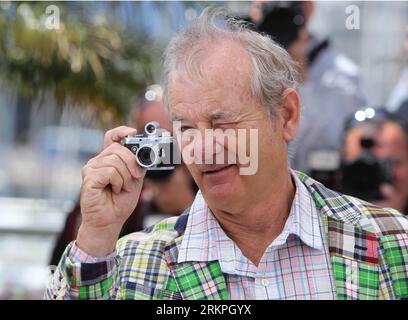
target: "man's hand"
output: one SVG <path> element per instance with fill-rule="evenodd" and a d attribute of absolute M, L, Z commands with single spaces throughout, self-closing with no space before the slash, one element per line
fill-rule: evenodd
<path fill-rule="evenodd" d="M 395 209 L 399 211 L 400 212 L 404 213 L 406 202 L 406 195 L 402 193 L 398 190 L 392 185 L 390 184 L 382 184 L 380 187 L 380 191 L 384 199 L 379 201 L 374 202 L 374 204 L 384 208 L 386 207 Z"/>
<path fill-rule="evenodd" d="M 136 133 L 135 129 L 123 126 L 108 131 L 105 135 L 103 151 L 87 163 L 82 170 L 82 184 L 80 202 L 82 218 L 82 223 L 78 232 L 77 245 L 88 254 L 94 256 L 105 256 L 111 253 L 114 249 L 122 227 L 135 208 L 139 198 L 146 170 L 138 165 L 132 152 L 120 144 L 121 140 L 128 135 L 132 135 Z"/>

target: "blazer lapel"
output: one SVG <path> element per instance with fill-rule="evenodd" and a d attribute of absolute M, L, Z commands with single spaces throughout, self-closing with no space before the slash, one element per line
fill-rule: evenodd
<path fill-rule="evenodd" d="M 164 251 L 165 259 L 172 274 L 173 278 L 168 281 L 167 289 L 173 291 L 177 290 L 183 299 L 192 300 L 203 300 L 207 299 L 212 300 L 224 300 L 228 299 L 228 294 L 225 280 L 219 264 L 217 261 L 204 262 L 191 262 L 177 263 L 178 251 L 182 237 L 178 237 L 167 246 Z"/>
<path fill-rule="evenodd" d="M 373 233 L 365 231 L 358 227 L 328 218 L 328 235 L 329 249 L 337 292 L 338 299 L 343 300 L 356 299 L 360 300 L 369 299 L 377 299 L 379 294 L 379 272 L 378 243 L 376 235 Z"/>
<path fill-rule="evenodd" d="M 365 230 L 359 225 L 362 213 L 357 206 L 344 196 L 329 189 L 305 175 L 299 174 L 302 180 L 309 189 L 321 214 L 322 219 L 328 236 L 328 243 L 338 300 L 355 299 L 377 299 L 379 294 L 379 272 L 378 241 L 376 234 Z"/>

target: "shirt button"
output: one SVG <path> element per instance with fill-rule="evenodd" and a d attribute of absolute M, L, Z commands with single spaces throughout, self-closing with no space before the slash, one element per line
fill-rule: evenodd
<path fill-rule="evenodd" d="M 267 286 L 269 285 L 269 281 L 266 279 L 262 279 L 261 284 L 266 287 Z"/>
<path fill-rule="evenodd" d="M 65 278 L 63 278 L 60 283 L 61 289 L 66 289 L 67 287 L 67 282 Z"/>

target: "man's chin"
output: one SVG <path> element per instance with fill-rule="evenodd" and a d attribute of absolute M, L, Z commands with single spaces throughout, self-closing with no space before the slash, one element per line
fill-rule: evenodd
<path fill-rule="evenodd" d="M 236 165 L 232 165 L 218 172 L 210 173 L 202 173 L 202 183 L 204 190 L 204 194 L 205 192 L 208 196 L 215 197 L 221 197 L 230 196 L 233 192 L 234 186 L 237 182 L 236 180 L 239 175 L 239 169 Z"/>

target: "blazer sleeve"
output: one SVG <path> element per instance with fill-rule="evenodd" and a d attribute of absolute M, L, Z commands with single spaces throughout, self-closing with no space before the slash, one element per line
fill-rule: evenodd
<path fill-rule="evenodd" d="M 93 257 L 88 255 L 78 247 L 74 240 L 67 247 L 53 275 L 52 276 L 45 292 L 44 299 L 50 300 L 95 299 L 120 299 L 119 280 L 119 273 L 120 257 L 115 251 L 107 257 Z"/>

